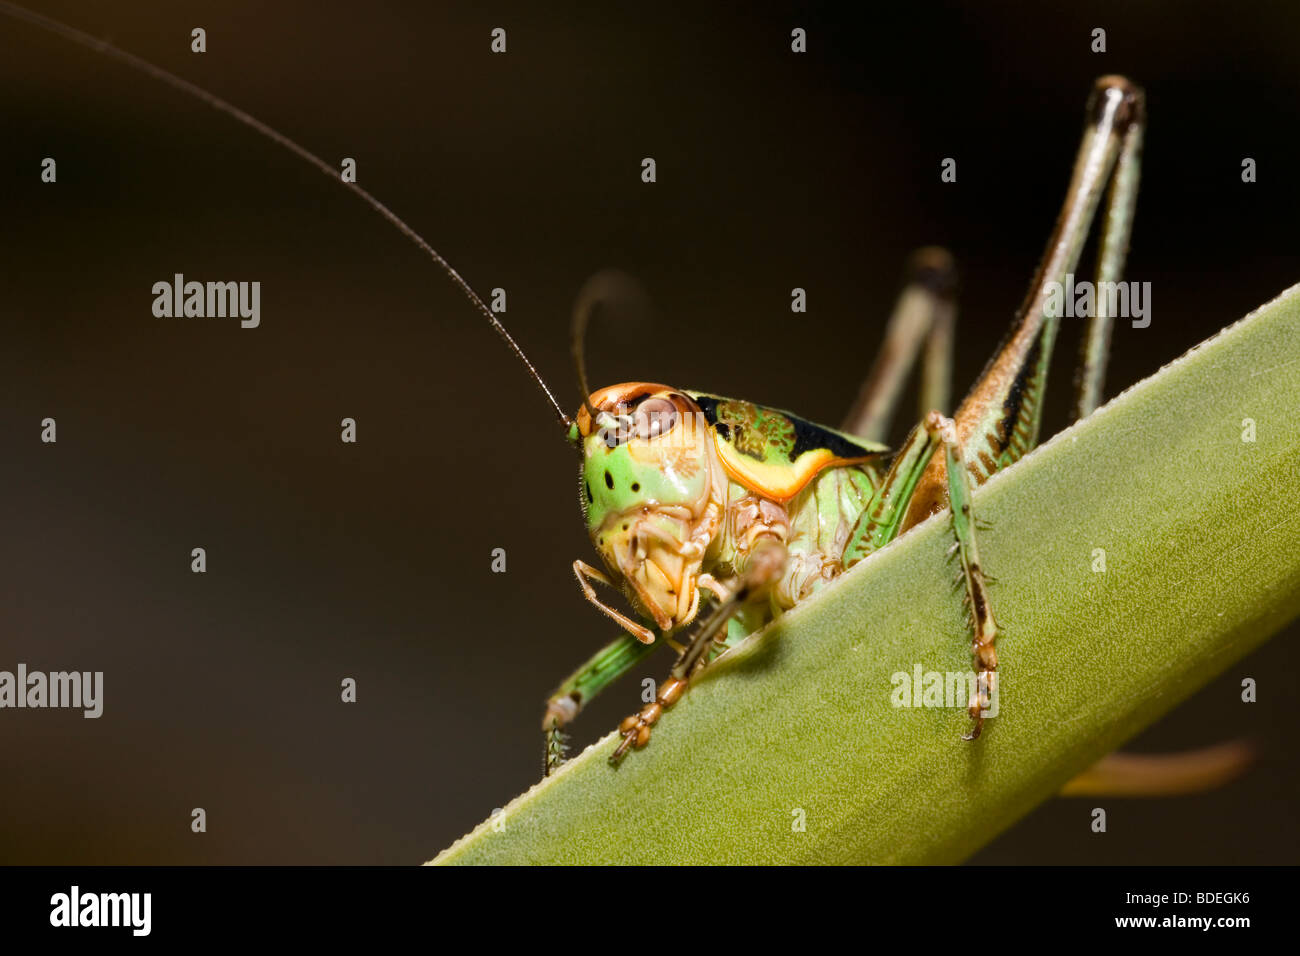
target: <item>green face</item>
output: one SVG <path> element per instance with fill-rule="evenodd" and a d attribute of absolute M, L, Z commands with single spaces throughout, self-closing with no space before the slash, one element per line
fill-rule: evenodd
<path fill-rule="evenodd" d="M 602 411 L 590 433 L 582 441 L 583 462 L 580 477 L 580 495 L 589 534 L 609 571 L 626 584 L 630 595 L 665 631 L 693 614 L 696 601 L 695 578 L 698 574 L 702 548 L 693 540 L 712 493 L 711 431 L 691 412 L 690 399 L 670 391 L 664 396 L 650 395 L 628 411 Z"/>
<path fill-rule="evenodd" d="M 684 420 L 667 400 L 651 399 L 641 404 L 637 417 L 602 415 L 601 427 L 584 440 L 580 491 L 588 529 L 595 542 L 605 522 L 634 511 L 661 506 L 695 507 L 708 492 L 709 472 L 705 459 L 706 451 L 694 422 Z"/>
<path fill-rule="evenodd" d="M 582 493 L 588 531 L 594 537 L 607 520 L 642 508 L 660 505 L 676 505 L 689 506 L 700 499 L 706 490 L 707 470 L 697 466 L 688 473 L 679 467 L 665 468 L 654 462 L 640 461 L 626 444 L 609 449 L 599 437 L 594 436 L 585 443 L 582 473 Z"/>

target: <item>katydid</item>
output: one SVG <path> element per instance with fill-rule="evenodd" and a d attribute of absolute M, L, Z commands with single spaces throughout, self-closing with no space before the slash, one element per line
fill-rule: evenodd
<path fill-rule="evenodd" d="M 1144 117 L 1143 93 L 1122 76 L 1097 80 L 1067 196 L 1046 251 L 1009 335 L 951 419 L 945 415 L 951 368 L 956 282 L 951 256 L 935 248 L 914 255 L 908 280 L 888 326 L 883 350 L 840 430 L 750 402 L 656 383 L 633 382 L 592 390 L 587 383 L 582 352 L 585 326 L 597 302 L 581 300 L 573 318 L 573 347 L 582 401 L 571 417 L 491 309 L 432 246 L 377 199 L 311 152 L 210 92 L 93 36 L 1 0 L 0 10 L 125 63 L 225 113 L 288 149 L 359 196 L 427 254 L 461 290 L 518 359 L 539 388 L 580 456 L 580 503 L 603 570 L 578 559 L 572 565 L 583 595 L 626 631 L 570 676 L 547 702 L 543 723 L 547 774 L 564 759 L 564 730 L 589 700 L 663 643 L 680 653 L 652 702 L 623 722 L 611 762 L 648 743 L 653 727 L 684 693 L 714 651 L 723 651 L 932 515 L 951 509 L 960 584 L 970 609 L 975 680 L 968 707 L 972 723 L 965 739 L 978 739 L 997 679 L 996 621 L 979 553 L 971 490 L 1031 451 L 1037 443 L 1048 365 L 1060 320 L 1046 306 L 1049 288 L 1073 272 L 1108 187 L 1098 255 L 1098 279 L 1115 283 L 1122 272 L 1135 208 Z M 1101 299 L 1086 334 L 1075 409 L 1080 418 L 1100 403 L 1112 318 Z M 881 442 L 907 374 L 924 346 L 921 420 L 892 459 Z M 621 588 L 641 621 L 602 602 L 593 584 Z"/>
<path fill-rule="evenodd" d="M 712 649 L 724 650 L 749 631 L 797 603 L 923 520 L 950 507 L 961 580 L 970 610 L 976 678 L 968 707 L 973 724 L 965 739 L 978 739 L 997 679 L 997 626 L 979 554 L 970 489 L 1028 453 L 1037 444 L 1047 369 L 1060 318 L 1045 308 L 1049 286 L 1073 272 L 1104 192 L 1110 186 L 1099 256 L 1099 281 L 1116 282 L 1122 269 L 1135 206 L 1144 115 L 1143 92 L 1121 76 L 1098 79 L 1087 110 L 1087 123 L 1063 209 L 1013 330 L 951 420 L 932 406 L 886 467 L 886 449 L 876 441 L 887 426 L 907 368 L 928 339 L 921 401 L 940 405 L 947 392 L 956 283 L 951 259 L 941 250 L 921 250 L 888 328 L 884 349 L 840 432 L 817 426 L 791 414 L 741 401 L 650 383 L 627 383 L 589 393 L 580 357 L 585 311 L 575 314 L 574 342 L 584 400 L 569 433 L 582 450 L 582 502 L 589 532 L 608 574 L 577 560 L 573 567 L 586 596 L 628 632 L 566 681 L 550 700 L 544 719 L 547 772 L 563 757 L 562 731 L 586 700 L 640 659 L 631 642 L 655 643 L 652 630 L 600 602 L 590 582 L 622 587 L 631 602 L 667 638 L 697 620 L 704 590 L 715 604 L 690 635 L 654 701 L 623 721 L 611 763 L 649 742 L 652 728 L 680 698 Z M 1112 317 L 1102 307 L 1090 321 L 1076 411 L 1090 414 L 1100 397 Z"/>

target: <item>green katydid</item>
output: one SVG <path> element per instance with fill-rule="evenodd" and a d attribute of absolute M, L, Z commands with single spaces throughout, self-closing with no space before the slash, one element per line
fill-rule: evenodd
<path fill-rule="evenodd" d="M 938 249 L 918 253 L 878 361 L 840 432 L 814 425 L 786 412 L 650 383 L 628 383 L 590 393 L 580 357 L 587 309 L 575 313 L 574 341 L 584 402 L 569 433 L 583 453 L 582 494 L 588 529 L 609 574 L 575 561 L 575 572 L 587 598 L 628 631 L 568 679 L 550 699 L 544 719 L 548 773 L 563 757 L 563 730 L 586 701 L 635 663 L 656 637 L 649 629 L 600 602 L 590 582 L 622 586 L 630 601 L 668 637 L 695 621 L 704 589 L 717 603 L 691 635 L 654 700 L 620 725 L 621 740 L 609 758 L 615 764 L 632 748 L 646 745 L 654 724 L 676 703 L 713 648 L 724 649 L 773 615 L 789 608 L 932 514 L 950 507 L 966 602 L 970 606 L 975 666 L 967 740 L 979 737 L 997 681 L 997 627 L 979 554 L 970 489 L 1029 452 L 1037 442 L 1048 363 L 1060 320 L 1046 308 L 1050 285 L 1073 273 L 1103 194 L 1110 185 L 1099 256 L 1099 282 L 1117 282 L 1127 249 L 1136 197 L 1144 115 L 1142 91 L 1120 76 L 1100 78 L 1089 103 L 1087 124 L 1064 207 L 1012 332 L 951 420 L 941 413 L 950 367 L 955 281 L 951 260 Z M 908 367 L 928 338 L 921 402 L 931 406 L 886 469 L 884 448 L 875 441 L 887 425 Z M 1080 417 L 1093 411 L 1101 393 L 1112 316 L 1102 306 L 1090 321 L 1076 409 Z"/>
<path fill-rule="evenodd" d="M 565 728 L 589 700 L 664 642 L 679 649 L 679 657 L 651 703 L 623 722 L 612 763 L 647 743 L 653 726 L 679 699 L 712 650 L 724 650 L 926 518 L 951 507 L 961 584 L 971 609 L 974 661 L 968 740 L 978 738 L 997 678 L 997 627 L 978 551 L 970 489 L 1029 452 L 1037 443 L 1048 363 L 1060 321 L 1045 308 L 1049 288 L 1074 270 L 1104 193 L 1110 186 L 1097 264 L 1100 282 L 1118 281 L 1127 249 L 1136 197 L 1144 114 L 1142 92 L 1120 76 L 1097 81 L 1064 207 L 1012 331 L 951 420 L 945 416 L 955 311 L 955 272 L 950 258 L 938 249 L 919 252 L 886 334 L 885 347 L 841 431 L 753 403 L 651 383 L 627 383 L 591 391 L 582 362 L 583 333 L 594 303 L 579 303 L 572 332 L 583 405 L 571 418 L 489 307 L 431 245 L 372 195 L 305 148 L 216 96 L 160 68 L 71 27 L 0 0 L 0 10 L 123 62 L 222 111 L 290 150 L 354 192 L 423 250 L 460 288 L 532 376 L 582 457 L 580 494 L 589 532 L 605 570 L 575 560 L 574 569 L 584 594 L 627 632 L 580 667 L 549 699 L 544 716 L 547 773 L 563 760 Z M 1112 318 L 1101 299 L 1085 337 L 1076 413 L 1087 416 L 1100 401 Z M 906 376 L 925 342 L 921 420 L 892 460 L 880 442 Z M 622 587 L 637 613 L 660 632 L 600 602 L 592 582 Z"/>

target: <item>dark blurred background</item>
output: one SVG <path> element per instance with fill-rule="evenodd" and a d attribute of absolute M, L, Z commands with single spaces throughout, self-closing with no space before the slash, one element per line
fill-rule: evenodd
<path fill-rule="evenodd" d="M 555 684 L 614 633 L 575 588 L 569 563 L 592 556 L 575 503 L 574 459 L 530 382 L 455 289 L 405 240 L 339 186 L 229 119 L 114 62 L 25 25 L 0 18 L 0 310 L 0 510 L 0 668 L 104 670 L 105 712 L 0 711 L 0 860 L 11 863 L 412 863 L 426 859 L 538 778 L 540 705 Z M 652 325 L 594 330 L 588 360 L 597 385 L 641 377 L 735 395 L 838 423 L 877 348 L 907 253 L 923 243 L 949 246 L 963 269 L 956 386 L 970 385 L 1017 307 L 1063 196 L 1093 79 L 1122 71 L 1147 88 L 1150 125 L 1128 278 L 1153 283 L 1153 325 L 1117 328 L 1108 389 L 1112 396 L 1300 279 L 1296 233 L 1300 10 L 1289 5 L 924 3 L 899 12 L 751 3 L 719 11 L 657 4 L 384 4 L 148 1 L 125 6 L 41 2 L 40 9 L 162 65 L 236 103 L 333 162 L 355 156 L 361 182 L 411 222 L 481 291 L 508 290 L 507 325 L 568 405 L 578 403 L 565 341 L 571 301 L 588 275 L 614 265 L 638 277 L 655 302 Z M 1296 862 L 1298 851 L 1294 626 L 1142 735 L 1133 750 L 1179 749 L 1249 734 L 1265 748 L 1248 777 L 1216 793 L 1155 802 L 1112 800 L 1108 838 L 1089 832 L 1085 801 L 1049 802 L 982 852 L 977 862 Z M 198 280 L 261 280 L 263 323 L 153 317 L 151 285 L 177 272 Z M 594 740 L 640 701 L 630 679 L 589 708 L 575 742 Z M 1055 367 L 1048 430 L 1062 426 L 1078 327 L 1066 325 Z M 1260 679 L 1260 703 L 1239 703 L 1241 677 Z M 808 289 L 809 313 L 790 315 L 792 287 Z M 359 443 L 339 442 L 342 417 L 358 420 Z M 190 833 L 190 808 L 207 809 L 208 833 Z M 489 32 L 508 30 L 508 54 L 489 53 Z M 57 185 L 38 181 L 43 157 L 57 158 Z M 190 550 L 207 548 L 208 573 L 190 573 Z M 789 52 L 794 26 L 808 30 L 808 54 Z M 58 419 L 58 444 L 38 440 L 45 416 Z M 939 162 L 957 158 L 958 183 L 940 183 Z M 358 703 L 339 702 L 342 678 L 358 680 Z M 208 53 L 190 53 L 192 27 L 207 29 Z M 657 159 L 658 183 L 640 182 L 642 157 Z M 1089 52 L 1093 27 L 1106 29 L 1108 53 Z M 1240 182 L 1245 156 L 1258 160 L 1258 183 Z M 508 573 L 490 573 L 495 547 L 507 549 Z"/>

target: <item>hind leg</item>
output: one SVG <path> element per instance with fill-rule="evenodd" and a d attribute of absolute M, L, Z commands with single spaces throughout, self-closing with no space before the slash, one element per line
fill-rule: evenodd
<path fill-rule="evenodd" d="M 956 317 L 956 272 L 951 254 L 935 246 L 917 250 L 909 259 L 907 279 L 886 329 L 885 340 L 842 426 L 842 430 L 873 441 L 884 440 L 904 385 L 924 342 L 925 346 L 920 394 L 921 415 L 932 409 L 944 411 L 949 407 L 954 332 Z"/>

